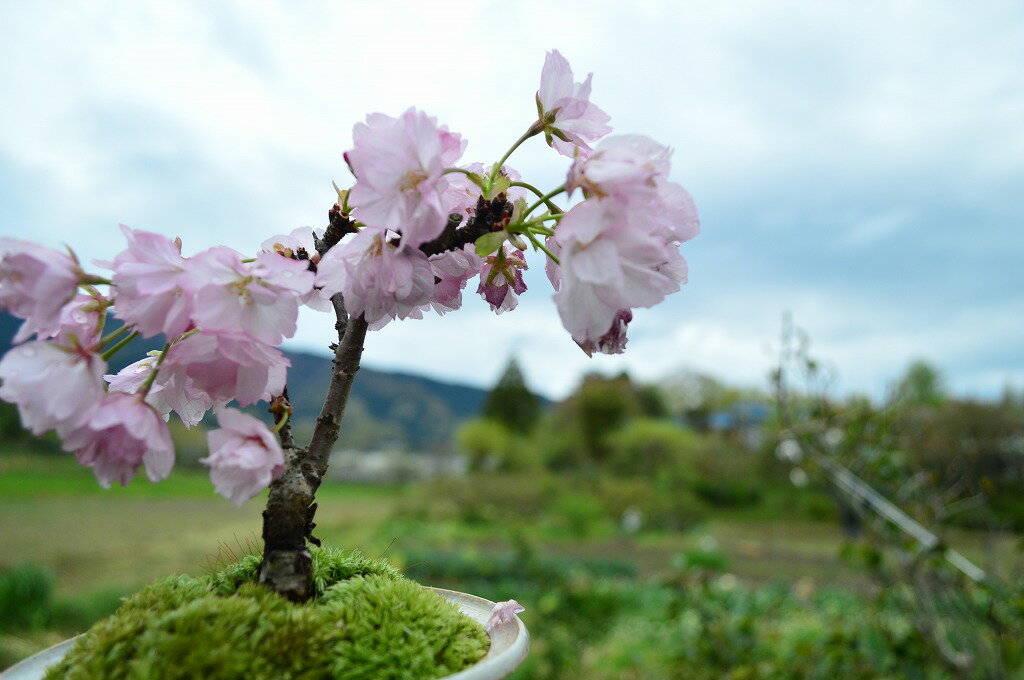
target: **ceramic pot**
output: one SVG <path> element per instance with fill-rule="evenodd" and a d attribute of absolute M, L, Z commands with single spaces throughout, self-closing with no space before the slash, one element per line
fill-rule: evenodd
<path fill-rule="evenodd" d="M 443 680 L 499 680 L 506 677 L 524 661 L 528 653 L 530 640 L 528 630 L 517 616 L 514 622 L 502 624 L 488 632 L 491 642 L 489 651 L 479 662 L 460 672 L 447 676 Z M 48 668 L 62 659 L 79 638 L 75 637 L 40 652 L 22 661 L 0 674 L 4 680 L 40 680 Z M 462 613 L 483 625 L 488 619 L 495 603 L 470 594 L 436 588 L 429 588 L 457 605 Z"/>

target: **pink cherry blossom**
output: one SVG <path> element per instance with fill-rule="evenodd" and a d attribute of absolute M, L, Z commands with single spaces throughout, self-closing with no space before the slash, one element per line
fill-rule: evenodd
<path fill-rule="evenodd" d="M 143 359 L 128 365 L 116 374 L 107 374 L 102 377 L 109 384 L 111 392 L 121 392 L 132 394 L 138 391 L 149 378 L 156 366 L 160 353 L 156 350 Z M 166 416 L 170 413 L 171 409 L 161 397 L 162 386 L 155 383 L 151 385 L 145 400 L 162 416 Z"/>
<path fill-rule="evenodd" d="M 545 258 L 545 272 L 554 290 L 560 289 L 561 273 L 560 265 L 550 258 Z M 550 236 L 545 241 L 545 246 L 555 257 L 560 259 L 561 246 L 555 236 Z"/>
<path fill-rule="evenodd" d="M 523 293 L 527 288 L 522 276 L 522 271 L 528 268 L 521 251 L 504 245 L 503 256 L 491 255 L 487 257 L 480 273 L 480 282 L 477 292 L 490 304 L 492 311 L 498 314 L 515 309 L 518 302 L 517 296 Z"/>
<path fill-rule="evenodd" d="M 589 144 L 597 141 L 612 130 L 607 124 L 610 119 L 608 115 L 589 101 L 592 75 L 588 74 L 584 82 L 575 84 L 572 70 L 568 62 L 556 49 L 547 53 L 541 76 L 540 88 L 537 93 L 538 107 L 541 111 L 541 118 L 545 125 L 548 143 L 562 155 L 572 158 L 577 156 L 586 157 L 592 152 Z"/>
<path fill-rule="evenodd" d="M 680 242 L 688 241 L 700 233 L 700 224 L 695 204 L 689 192 L 679 184 L 671 182 L 665 182 L 658 186 L 657 197 L 642 206 L 638 206 L 637 215 L 642 215 L 669 240 Z"/>
<path fill-rule="evenodd" d="M 118 392 L 104 394 L 84 422 L 64 435 L 63 444 L 65 450 L 74 452 L 79 463 L 92 468 L 99 483 L 107 489 L 114 481 L 124 486 L 132 479 L 140 466 L 144 465 L 149 479 L 154 482 L 164 479 L 169 475 L 174 462 L 174 451 L 167 425 L 159 414 L 137 396 Z"/>
<path fill-rule="evenodd" d="M 314 230 L 308 227 L 300 227 L 293 230 L 288 234 L 276 235 L 263 241 L 260 248 L 266 252 L 273 252 L 286 258 L 312 261 L 314 264 L 319 261 L 319 254 L 316 249 L 314 236 L 322 238 L 324 230 L 320 229 Z"/>
<path fill-rule="evenodd" d="M 60 346 L 49 341 L 35 340 L 13 347 L 0 360 L 0 399 L 17 404 L 23 426 L 38 435 L 55 428 L 60 432 L 77 426 L 104 394 L 102 377 L 106 364 L 99 355 L 89 349 L 78 346 L 74 348 Z"/>
<path fill-rule="evenodd" d="M 276 437 L 260 420 L 233 408 L 221 408 L 216 413 L 221 428 L 210 431 L 207 435 L 210 455 L 200 461 L 210 468 L 210 477 L 216 491 L 239 506 L 266 488 L 283 471 L 284 461 L 282 449 Z"/>
<path fill-rule="evenodd" d="M 628 324 L 632 321 L 633 315 L 631 310 L 625 308 L 616 314 L 608 331 L 596 341 L 586 340 L 577 343 L 588 356 L 592 356 L 595 351 L 604 354 L 620 354 L 624 352 L 628 339 L 626 334 Z"/>
<path fill-rule="evenodd" d="M 638 199 L 648 199 L 656 195 L 659 187 L 665 180 L 670 168 L 671 150 L 642 135 L 611 135 L 602 140 L 588 158 L 579 157 L 575 159 L 569 172 L 566 185 L 569 194 L 579 187 L 587 197 L 603 198 L 611 196 L 625 202 Z"/>
<path fill-rule="evenodd" d="M 180 240 L 172 240 L 162 235 L 120 225 L 129 246 L 116 256 L 111 264 L 115 299 L 115 316 L 132 325 L 146 337 L 162 333 L 172 338 L 180 335 L 191 327 L 192 299 L 198 284 L 186 258 L 182 257 Z"/>
<path fill-rule="evenodd" d="M 496 603 L 484 627 L 489 633 L 502 624 L 511 623 L 517 619 L 516 614 L 526 611 L 524 607 L 514 600 L 510 600 L 502 602 Z"/>
<path fill-rule="evenodd" d="M 315 274 L 315 269 L 320 257 L 319 253 L 316 249 L 314 237 L 322 238 L 324 230 L 320 229 L 315 231 L 307 227 L 300 227 L 285 235 L 278 235 L 265 240 L 261 247 L 267 253 L 274 253 L 282 258 L 306 262 L 309 269 Z M 299 290 L 301 303 L 318 311 L 332 311 L 332 306 L 329 300 L 322 297 L 317 289 L 313 288 L 311 280 L 309 291 Z M 268 259 L 260 266 L 272 266 Z"/>
<path fill-rule="evenodd" d="M 556 231 L 556 238 L 561 246 L 560 286 L 554 297 L 564 326 L 581 346 L 597 345 L 610 328 L 620 310 L 652 306 L 679 289 L 680 283 L 685 282 L 685 265 L 675 243 L 667 242 L 644 223 L 638 224 L 625 206 L 613 200 L 588 200 L 572 208 L 561 221 Z"/>
<path fill-rule="evenodd" d="M 372 227 L 401 231 L 403 244 L 414 248 L 440 235 L 447 221 L 448 211 L 443 199 L 449 183 L 442 171 L 454 165 L 464 150 L 465 143 L 460 136 L 437 124 L 436 119 L 412 107 L 396 119 L 379 113 L 368 116 L 366 123 L 356 124 L 353 133 L 354 147 L 344 155 L 357 180 L 348 195 L 353 207 L 353 217 Z"/>
<path fill-rule="evenodd" d="M 0 243 L 0 310 L 6 310 L 25 321 L 13 339 L 15 343 L 22 342 L 36 332 L 41 337 L 48 337 L 57 333 L 62 307 L 73 298 L 83 274 L 77 262 L 70 256 L 24 240 L 1 238 Z"/>
<path fill-rule="evenodd" d="M 78 345 L 90 347 L 97 343 L 102 321 L 107 316 L 107 310 L 111 303 L 101 293 L 84 293 L 77 295 L 61 309 L 57 328 L 52 341 L 65 346 Z"/>
<path fill-rule="evenodd" d="M 185 373 L 163 370 L 158 372 L 155 380 L 152 384 L 145 399 L 158 413 L 165 417 L 173 410 L 187 428 L 199 424 L 213 403 L 205 393 L 195 387 Z M 115 375 L 103 375 L 104 379 L 109 383 L 111 390 L 129 393 L 136 393 L 146 381 L 156 366 L 162 352 L 152 351 L 146 358 L 128 365 Z"/>
<path fill-rule="evenodd" d="M 352 316 L 364 316 L 371 329 L 379 329 L 393 319 L 422 318 L 422 309 L 430 300 L 434 290 L 434 277 L 428 257 L 417 249 L 392 243 L 385 230 L 366 227 L 352 238 L 331 248 L 323 257 L 318 267 L 316 282 L 326 298 L 338 292 L 343 293 L 346 308 Z"/>
<path fill-rule="evenodd" d="M 193 259 L 204 271 L 205 284 L 195 292 L 193 319 L 201 329 L 221 334 L 233 334 L 250 337 L 264 343 L 275 345 L 294 335 L 301 295 L 311 293 L 314 277 L 304 262 L 281 257 L 273 253 L 263 253 L 252 263 L 245 263 L 237 253 L 227 248 L 217 247 L 199 254 Z"/>
<path fill-rule="evenodd" d="M 440 314 L 459 309 L 462 304 L 462 291 L 470 279 L 478 274 L 483 264 L 483 259 L 475 253 L 473 244 L 469 244 L 460 249 L 445 252 L 428 258 L 436 281 L 430 301 L 431 306 Z"/>
<path fill-rule="evenodd" d="M 248 268 L 249 275 L 254 277 L 261 283 L 287 290 L 300 297 L 307 295 L 312 292 L 315 279 L 315 274 L 309 267 L 308 261 L 281 257 L 278 253 L 264 252 L 257 256 Z"/>
<path fill-rule="evenodd" d="M 223 336 L 202 332 L 175 343 L 170 349 L 160 368 L 160 380 L 169 381 L 173 378 L 175 387 L 185 399 L 212 404 L 236 400 L 243 407 L 269 398 L 283 391 L 289 360 L 273 347 L 250 339 L 234 336 Z"/>

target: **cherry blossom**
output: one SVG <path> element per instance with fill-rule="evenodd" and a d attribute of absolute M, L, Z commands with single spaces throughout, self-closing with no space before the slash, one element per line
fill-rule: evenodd
<path fill-rule="evenodd" d="M 143 466 L 151 480 L 166 478 L 175 460 L 166 422 L 175 414 L 187 427 L 198 425 L 212 408 L 221 425 L 208 436 L 210 477 L 218 492 L 239 505 L 265 488 L 282 472 L 286 457 L 275 431 L 227 403 L 245 406 L 272 399 L 271 412 L 284 419 L 291 413 L 285 385 L 289 360 L 274 346 L 295 335 L 301 305 L 332 313 L 341 295 L 349 320 L 340 314 L 336 366 L 357 367 L 365 334 L 396 320 L 421 318 L 431 309 L 443 315 L 461 308 L 468 282 L 479 275 L 476 291 L 496 314 L 514 310 L 526 289 L 527 256 L 543 258 L 561 322 L 584 353 L 623 353 L 635 309 L 656 305 L 687 281 L 687 264 L 678 247 L 701 231 L 696 206 L 684 187 L 668 180 L 672 150 L 640 134 L 610 136 L 609 117 L 590 100 L 592 75 L 577 83 L 568 62 L 557 50 L 547 53 L 536 95 L 538 117 L 496 162 L 460 163 L 466 141 L 423 111 L 411 107 L 396 118 L 376 112 L 354 126 L 352 148 L 343 156 L 356 181 L 348 190 L 337 187 L 326 230 L 303 227 L 265 239 L 256 253 L 243 254 L 221 244 L 185 258 L 180 239 L 120 226 L 128 244 L 109 262 L 110 280 L 84 272 L 76 257 L 21 240 L 0 239 L 0 307 L 25 320 L 12 348 L 0 361 L 0 398 L 16 404 L 24 425 L 37 434 L 52 430 L 104 486 L 127 483 Z M 545 190 L 525 181 L 508 162 L 519 146 L 543 132 L 546 142 L 569 159 L 557 173 L 566 177 L 564 185 Z M 335 371 L 315 441 L 325 457 L 337 436 L 321 426 L 341 418 L 353 371 Z M 106 376 L 106 361 L 136 337 L 164 336 L 144 358 Z M 512 600 L 496 605 L 487 628 L 512 621 L 522 607 Z M 564 213 L 554 202 L 573 197 L 578 189 L 584 200 Z M 124 327 L 103 336 L 110 315 L 124 322 Z M 314 448 L 288 448 L 288 462 Z"/>
<path fill-rule="evenodd" d="M 526 611 L 524 607 L 514 600 L 510 600 L 502 602 L 496 603 L 492 609 L 491 613 L 485 625 L 485 628 L 489 633 L 502 624 L 510 623 L 516 620 L 516 614 Z"/>
<path fill-rule="evenodd" d="M 324 229 L 314 230 L 308 227 L 300 227 L 293 230 L 288 234 L 275 235 L 263 241 L 260 248 L 265 252 L 272 252 L 286 258 L 310 261 L 314 264 L 318 262 L 320 257 L 315 245 L 314 237 L 322 238 Z"/>
<path fill-rule="evenodd" d="M 105 369 L 105 362 L 95 352 L 83 347 L 64 347 L 48 341 L 36 340 L 12 347 L 0 360 L 0 399 L 17 404 L 23 426 L 38 435 L 52 429 L 62 431 L 75 426 L 87 415 L 89 410 L 103 395 L 102 375 Z"/>
<path fill-rule="evenodd" d="M 227 248 L 218 247 L 197 255 L 194 259 L 202 269 L 206 283 L 196 290 L 193 319 L 201 329 L 222 334 L 238 334 L 269 344 L 278 344 L 295 333 L 301 295 L 312 292 L 314 277 L 304 262 L 281 257 L 272 253 L 263 253 L 252 263 L 245 263 L 239 254 Z"/>
<path fill-rule="evenodd" d="M 286 370 L 290 362 L 276 349 L 268 345 L 245 338 L 219 335 L 204 332 L 184 338 L 171 347 L 160 369 L 162 379 L 169 381 L 172 377 L 186 396 L 189 390 L 200 399 L 211 404 L 237 400 L 241 406 L 249 405 L 281 393 L 284 387 Z"/>
<path fill-rule="evenodd" d="M 285 235 L 278 235 L 265 240 L 261 246 L 265 254 L 273 253 L 282 258 L 304 262 L 309 270 L 315 274 L 317 264 L 320 258 L 320 254 L 316 249 L 314 237 L 322 239 L 324 230 L 313 230 L 307 227 L 300 227 Z M 332 307 L 329 301 L 321 296 L 318 290 L 312 287 L 312 282 L 308 291 L 299 289 L 301 303 L 318 311 L 331 311 Z M 260 267 L 273 267 L 272 260 L 261 255 L 258 259 L 263 261 Z"/>
<path fill-rule="evenodd" d="M 59 345 L 70 346 L 74 344 L 88 346 L 93 345 L 106 317 L 108 308 L 112 303 L 97 291 L 92 293 L 82 293 L 77 295 L 61 309 L 57 327 L 52 340 Z"/>
<path fill-rule="evenodd" d="M 22 342 L 35 333 L 42 337 L 48 337 L 56 334 L 60 321 L 60 314 L 64 305 L 72 299 L 83 275 L 77 261 L 70 256 L 24 240 L 4 238 L 0 240 L 0 310 L 6 310 L 25 321 L 14 338 L 14 342 Z"/>
<path fill-rule="evenodd" d="M 462 291 L 466 286 L 468 281 L 479 273 L 484 260 L 474 252 L 472 244 L 459 249 L 449 251 L 429 257 L 431 269 L 434 275 L 435 283 L 430 302 L 431 306 L 440 314 L 459 309 L 462 304 Z"/>
<path fill-rule="evenodd" d="M 65 450 L 74 452 L 78 462 L 91 468 L 100 484 L 107 489 L 114 481 L 124 486 L 132 479 L 140 466 L 144 465 L 149 479 L 154 482 L 160 481 L 168 476 L 174 463 L 174 451 L 167 425 L 159 414 L 138 396 L 119 392 L 111 392 L 103 396 L 82 423 L 65 434 L 62 443 Z"/>
<path fill-rule="evenodd" d="M 186 374 L 165 370 L 159 371 L 151 385 L 145 400 L 149 404 L 166 419 L 173 410 L 187 428 L 199 424 L 213 403 L 206 393 L 196 388 Z M 112 391 L 134 393 L 138 391 L 156 368 L 162 352 L 154 351 L 143 359 L 128 365 L 116 374 L 102 376 L 109 384 Z"/>
<path fill-rule="evenodd" d="M 544 126 L 546 139 L 550 145 L 563 155 L 571 158 L 590 156 L 591 150 L 589 144 L 597 141 L 612 130 L 607 124 L 610 119 L 606 113 L 589 101 L 592 75 L 588 75 L 583 83 L 574 82 L 573 72 L 568 62 L 557 49 L 547 53 L 541 76 L 540 88 L 537 92 L 537 105 Z"/>
<path fill-rule="evenodd" d="M 316 282 L 322 289 L 322 294 L 328 297 L 338 292 L 342 292 L 349 315 L 364 316 L 371 329 L 381 328 L 393 319 L 422 318 L 422 309 L 430 300 L 434 290 L 434 276 L 428 257 L 418 250 L 394 243 L 383 229 L 364 228 L 351 239 L 332 248 L 324 255 L 318 267 Z"/>
<path fill-rule="evenodd" d="M 267 487 L 283 471 L 284 459 L 281 447 L 275 435 L 259 420 L 236 409 L 222 408 L 216 412 L 220 428 L 210 431 L 207 436 L 211 455 L 199 461 L 210 468 L 210 477 L 216 491 L 239 506 Z"/>
<path fill-rule="evenodd" d="M 527 263 L 521 252 L 513 248 L 504 246 L 503 254 L 488 256 L 480 272 L 480 282 L 477 292 L 490 304 L 492 311 L 498 314 L 515 309 L 518 303 L 517 296 L 526 291 L 527 287 L 523 280 L 522 271 L 527 269 Z"/>
<path fill-rule="evenodd" d="M 587 197 L 603 198 L 611 196 L 627 203 L 632 199 L 652 197 L 656 195 L 670 168 L 671 150 L 642 135 L 629 134 L 608 136 L 600 142 L 589 157 L 579 157 L 574 160 L 569 172 L 566 186 L 569 194 L 579 187 Z"/>
<path fill-rule="evenodd" d="M 446 126 L 438 125 L 436 119 L 411 107 L 397 119 L 378 113 L 368 115 L 366 123 L 358 123 L 353 130 L 354 147 L 344 156 L 357 180 L 349 195 L 355 218 L 370 226 L 400 231 L 405 245 L 415 247 L 439 236 L 447 221 L 448 212 L 443 199 L 448 186 L 443 170 L 454 165 L 464 150 L 465 144 L 460 135 L 448 131 Z"/>
<path fill-rule="evenodd" d="M 606 354 L 620 354 L 624 352 L 628 339 L 626 334 L 628 324 L 632 321 L 633 315 L 630 309 L 622 309 L 616 314 L 608 331 L 595 341 L 588 339 L 577 343 L 588 356 L 592 356 L 594 352 Z"/>
<path fill-rule="evenodd" d="M 128 247 L 116 256 L 110 266 L 113 270 L 112 280 L 116 293 L 115 315 L 141 332 L 143 336 L 148 337 L 162 333 L 172 337 L 182 334 L 191 326 L 192 299 L 197 287 L 193 273 L 187 266 L 187 260 L 181 254 L 181 242 L 152 232 L 135 230 L 121 224 L 121 229 L 128 242 Z"/>
<path fill-rule="evenodd" d="M 700 224 L 695 204 L 689 192 L 679 184 L 671 182 L 665 182 L 658 187 L 657 197 L 638 209 L 638 214 L 644 214 L 647 220 L 664 234 L 667 239 L 682 242 L 690 240 L 700 233 Z"/>
<path fill-rule="evenodd" d="M 636 220 L 624 206 L 614 201 L 587 201 L 576 206 L 562 219 L 556 232 L 556 238 L 560 244 L 560 285 L 554 297 L 563 324 L 577 343 L 584 347 L 596 346 L 611 327 L 620 310 L 652 306 L 677 289 L 685 279 L 685 264 L 675 244 L 660 238 L 649 226 Z"/>

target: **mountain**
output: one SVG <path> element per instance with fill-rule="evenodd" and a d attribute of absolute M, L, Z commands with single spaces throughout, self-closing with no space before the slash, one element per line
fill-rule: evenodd
<path fill-rule="evenodd" d="M 381 371 L 363 366 L 357 375 L 344 420 L 339 448 L 368 449 L 398 447 L 413 450 L 445 449 L 451 446 L 453 434 L 461 423 L 478 415 L 486 394 L 485 390 L 405 373 Z M 311 432 L 329 382 L 331 371 L 331 357 L 302 352 L 284 351 L 291 363 L 288 375 L 288 392 L 294 409 L 293 427 L 299 442 Z M 134 339 L 111 360 L 111 370 L 115 371 L 143 357 L 147 351 L 163 346 L 163 338 Z M 21 321 L 5 313 L 0 313 L 0 354 L 6 353 Z M 117 321 L 108 322 L 108 331 L 117 328 Z"/>

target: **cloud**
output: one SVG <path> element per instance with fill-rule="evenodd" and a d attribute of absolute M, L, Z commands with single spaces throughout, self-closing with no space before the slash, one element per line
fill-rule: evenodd
<path fill-rule="evenodd" d="M 627 12 L 613 2 L 354 2 L 332 4 L 143 2 L 106 6 L 84 2 L 5 3 L 0 9 L 0 39 L 6 44 L 0 82 L 6 101 L 0 109 L 0 233 L 74 244 L 84 259 L 107 257 L 120 245 L 119 222 L 182 236 L 191 253 L 220 242 L 245 251 L 298 225 L 322 225 L 333 196 L 330 180 L 350 181 L 340 155 L 350 142 L 351 126 L 369 111 L 399 112 L 413 104 L 470 138 L 467 159 L 494 159 L 529 124 L 543 52 L 558 47 L 581 75 L 594 71 L 594 99 L 611 114 L 616 131 L 647 133 L 676 148 L 673 178 L 691 188 L 700 209 L 705 232 L 683 250 L 691 264 L 691 283 L 663 306 L 636 314 L 627 355 L 588 360 L 562 332 L 536 259 L 520 309 L 495 318 L 469 289 L 466 309 L 439 319 L 393 325 L 371 337 L 366 356 L 373 364 L 488 385 L 511 352 L 523 358 L 530 381 L 550 396 L 565 394 L 586 370 L 630 371 L 650 380 L 685 365 L 749 384 L 761 384 L 782 313 L 790 309 L 840 370 L 843 387 L 877 393 L 909 357 L 924 356 L 944 365 L 956 389 L 993 395 L 1005 380 L 1024 381 L 1021 334 L 1024 244 L 1018 193 L 1024 182 L 1024 93 L 1018 85 L 1024 62 L 1024 12 L 1017 3 L 877 2 L 849 4 L 772 1 L 743 3 L 636 2 Z M 518 151 L 514 163 L 537 185 L 560 184 L 566 164 L 535 139 Z M 330 319 L 310 316 L 294 343 L 323 350 L 332 333 Z"/>

